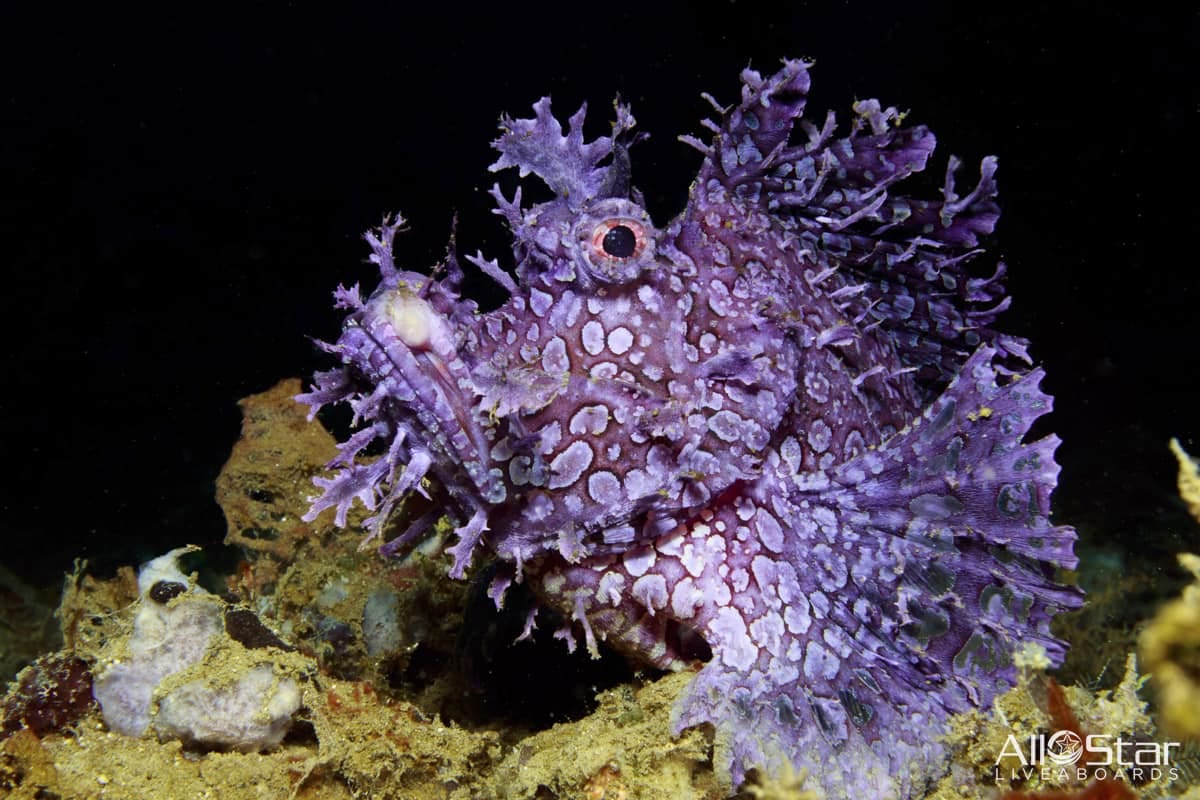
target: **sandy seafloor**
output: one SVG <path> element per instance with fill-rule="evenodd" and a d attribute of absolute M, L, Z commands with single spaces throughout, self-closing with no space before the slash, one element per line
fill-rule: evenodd
<path fill-rule="evenodd" d="M 110 733 L 93 711 L 56 733 L 10 735 L 0 757 L 0 792 L 19 797 L 722 797 L 708 731 L 669 737 L 668 710 L 688 675 L 658 676 L 610 653 L 598 664 L 549 640 L 509 649 L 510 620 L 485 614 L 467 586 L 443 581 L 433 559 L 390 566 L 356 549 L 358 534 L 325 528 L 303 539 L 278 518 L 293 518 L 317 457 L 284 409 L 272 419 L 292 470 L 242 470 L 272 484 L 217 505 L 218 477 L 240 438 L 237 401 L 329 365 L 305 337 L 333 337 L 340 319 L 328 300 L 336 284 L 374 281 L 359 234 L 397 208 L 411 220 L 399 257 L 420 269 L 440 259 L 456 211 L 461 251 L 501 255 L 507 242 L 485 194 L 496 118 L 552 92 L 560 115 L 588 100 L 599 133 L 617 91 L 653 137 L 634 152 L 634 177 L 657 221 L 679 210 L 697 160 L 674 136 L 699 132 L 703 90 L 730 101 L 747 62 L 767 71 L 783 56 L 814 57 L 812 109 L 846 114 L 853 99 L 872 96 L 901 107 L 939 134 L 939 156 L 999 154 L 1002 218 L 991 248 L 1008 263 L 1013 304 L 1004 327 L 1031 340 L 1056 408 L 1034 431 L 1062 436 L 1055 519 L 1078 527 L 1079 580 L 1090 603 L 1058 627 L 1074 648 L 1055 676 L 1084 728 L 1120 724 L 1160 739 L 1153 681 L 1133 693 L 1127 658 L 1148 621 L 1189 582 L 1175 555 L 1200 549 L 1199 530 L 1176 491 L 1169 437 L 1200 454 L 1195 307 L 1199 292 L 1191 241 L 1196 18 L 1148 4 L 1105 11 L 1082 3 L 966 9 L 947 3 L 731 3 L 705 10 L 680 6 L 491 9 L 374 7 L 340 14 L 281 5 L 234 9 L 75 11 L 29 19 L 7 33 L 0 169 L 8 193 L 4 387 L 0 391 L 0 420 L 9 468 L 0 484 L 0 667 L 5 678 L 66 640 L 88 659 L 129 630 L 135 565 L 189 542 L 203 547 L 185 563 L 209 589 L 250 604 L 315 664 L 304 687 L 305 722 L 269 754 L 206 753 Z M 400 596 L 407 637 L 390 660 L 368 659 L 359 640 L 328 635 L 384 583 Z M 959 778 L 987 759 L 995 721 L 968 720 L 957 730 Z M 1033 670 L 1005 719 L 1046 727 L 1044 674 Z M 1200 760 L 1187 749 L 1176 786 L 1140 786 L 1146 796 L 1174 796 L 1200 776 Z M 799 781 L 757 788 L 765 796 L 802 796 Z M 227 516 L 256 533 L 226 546 Z M 495 301 L 484 279 L 469 278 L 468 290 L 484 304 Z M 948 796 L 975 796 L 962 779 L 937 788 Z M 316 603 L 331 581 L 345 583 L 335 602 Z M 59 619 L 65 574 L 72 589 Z"/>

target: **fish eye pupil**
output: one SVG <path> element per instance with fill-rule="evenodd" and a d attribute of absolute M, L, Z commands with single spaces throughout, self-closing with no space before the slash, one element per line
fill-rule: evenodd
<path fill-rule="evenodd" d="M 632 255 L 636 249 L 637 239 L 636 235 L 632 229 L 625 225 L 616 225 L 604 235 L 601 246 L 606 254 L 615 258 L 626 258 Z"/>

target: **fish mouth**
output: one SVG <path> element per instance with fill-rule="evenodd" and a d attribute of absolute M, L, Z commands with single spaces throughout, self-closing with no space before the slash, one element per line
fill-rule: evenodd
<path fill-rule="evenodd" d="M 365 521 L 369 531 L 364 547 L 382 534 L 398 506 L 413 492 L 441 500 L 440 507 L 413 520 L 401 534 L 381 547 L 391 554 L 423 539 L 442 512 L 461 521 L 454 573 L 463 574 L 471 552 L 485 529 L 489 510 L 505 499 L 506 491 L 500 470 L 492 465 L 486 423 L 469 369 L 460 354 L 461 332 L 428 298 L 433 279 L 413 273 L 397 273 L 363 303 L 354 292 L 345 292 L 346 303 L 354 308 L 337 342 L 324 348 L 339 355 L 346 369 L 320 374 L 312 392 L 297 398 L 317 409 L 330 402 L 348 401 L 354 413 L 353 423 L 370 422 L 339 446 L 340 454 L 327 466 L 341 469 L 332 477 L 314 479 L 323 490 L 304 519 L 311 522 L 323 509 L 337 506 L 337 524 L 343 527 L 349 507 L 356 497 L 375 514 Z M 365 465 L 355 458 L 374 443 L 387 449 L 379 459 Z"/>
<path fill-rule="evenodd" d="M 419 294 L 403 284 L 394 289 L 385 290 L 369 301 L 365 317 L 372 321 L 364 329 L 394 371 L 394 379 L 411 387 L 413 400 L 408 405 L 424 439 L 450 461 L 466 467 L 482 497 L 496 502 L 503 498 L 489 498 L 494 492 L 484 470 L 476 474 L 467 465 L 486 463 L 489 448 L 486 436 L 474 410 L 477 399 L 472 380 L 459 356 L 454 334 L 448 321 Z"/>
<path fill-rule="evenodd" d="M 476 409 L 477 397 L 469 370 L 460 356 L 452 326 L 423 296 L 403 281 L 397 287 L 378 291 L 367 304 L 359 325 L 370 342 L 368 359 L 378 372 L 376 384 L 388 386 L 389 396 L 399 401 L 392 414 L 404 435 L 413 437 L 413 450 L 427 449 L 436 463 L 465 471 L 473 499 L 493 503 L 503 500 L 503 485 L 488 470 L 488 440 Z M 437 475 L 455 495 L 467 490 L 466 483 L 449 475 Z"/>

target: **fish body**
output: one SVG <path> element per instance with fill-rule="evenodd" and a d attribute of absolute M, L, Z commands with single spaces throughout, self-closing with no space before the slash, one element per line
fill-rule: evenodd
<path fill-rule="evenodd" d="M 1055 568 L 1075 566 L 1073 529 L 1049 521 L 1056 437 L 1024 442 L 1029 426 L 1051 406 L 1022 341 L 993 328 L 1007 303 L 1001 264 L 986 278 L 973 266 L 997 218 L 994 158 L 984 159 L 977 185 L 960 195 L 951 158 L 940 198 L 906 195 L 905 180 L 927 167 L 934 135 L 874 101 L 857 102 L 849 132 L 840 136 L 832 113 L 818 126 L 803 120 L 810 65 L 788 60 L 774 76 L 745 70 L 740 103 L 718 108 L 711 141 L 681 137 L 704 155 L 685 210 L 664 226 L 655 225 L 631 179 L 632 114 L 618 104 L 611 136 L 584 141 L 582 108 L 563 130 L 543 98 L 531 119 L 502 119 L 495 170 L 513 168 L 546 182 L 555 198 L 529 207 L 491 190 L 513 236 L 514 276 L 480 254 L 467 258 L 507 290 L 507 301 L 486 314 L 460 295 L 461 267 L 453 250 L 432 277 L 396 268 L 391 256 L 398 219 L 367 235 L 382 282 L 365 300 L 356 287 L 335 293 L 348 315 L 340 339 L 324 346 L 342 362 L 299 398 L 313 407 L 348 401 L 361 427 L 343 444 L 309 516 L 335 506 L 339 525 L 356 498 L 372 510 L 371 537 L 406 524 L 380 551 L 391 554 L 424 538 L 436 512 L 414 519 L 396 512 L 412 492 L 428 493 L 457 524 L 449 575 L 460 578 L 483 553 L 500 563 L 488 590 L 499 607 L 511 582 L 523 581 L 568 621 L 558 635 L 595 653 L 601 641 L 662 669 L 703 665 L 675 711 L 674 728 L 714 723 L 718 765 L 736 785 L 750 767 L 806 769 L 830 796 L 903 797 L 920 790 L 945 759 L 939 738 L 949 714 L 986 704 L 1016 679 L 1011 655 L 1019 643 L 1038 642 L 1056 664 L 1066 649 L 1048 630 L 1052 615 L 1082 603 L 1079 590 L 1055 582 Z M 384 452 L 376 461 L 362 456 L 372 442 Z"/>

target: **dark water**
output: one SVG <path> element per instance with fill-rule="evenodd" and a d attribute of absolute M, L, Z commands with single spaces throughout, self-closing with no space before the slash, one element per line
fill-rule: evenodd
<path fill-rule="evenodd" d="M 1057 518 L 1078 523 L 1088 579 L 1101 588 L 1135 578 L 1124 613 L 1108 610 L 1091 624 L 1120 628 L 1177 578 L 1172 553 L 1200 545 L 1174 494 L 1169 435 L 1200 453 L 1198 266 L 1194 250 L 1196 18 L 1135 3 L 1113 10 L 1076 2 L 1036 11 L 998 3 L 982 11 L 957 3 L 876 4 L 731 2 L 713 12 L 599 3 L 574 12 L 523 5 L 519 14 L 441 4 L 343 15 L 295 10 L 84 12 L 29 21 L 4 33 L 0 180 L 8 200 L 4 220 L 5 308 L 0 410 L 5 475 L 0 484 L 0 562 L 36 583 L 53 580 L 80 555 L 107 571 L 187 542 L 216 546 L 225 532 L 211 484 L 238 433 L 237 398 L 324 365 L 305 336 L 333 336 L 340 321 L 327 300 L 337 282 L 374 281 L 359 234 L 391 209 L 412 220 L 399 255 L 414 268 L 439 259 L 456 209 L 462 250 L 503 256 L 506 241 L 485 194 L 496 118 L 503 110 L 522 115 L 540 95 L 552 93 L 561 116 L 589 100 L 595 133 L 604 132 L 612 94 L 619 92 L 652 137 L 633 151 L 634 176 L 660 223 L 680 208 L 699 158 L 673 137 L 698 130 L 703 90 L 728 103 L 748 62 L 767 71 L 784 55 L 816 58 L 811 110 L 846 112 L 854 98 L 880 97 L 938 132 L 942 158 L 955 151 L 971 166 L 987 153 L 999 154 L 1002 217 L 994 248 L 1009 263 L 1014 304 L 1006 327 L 1033 340 L 1033 353 L 1047 368 L 1057 411 L 1038 428 L 1064 437 Z"/>

